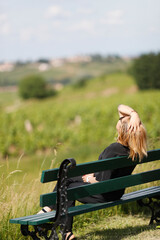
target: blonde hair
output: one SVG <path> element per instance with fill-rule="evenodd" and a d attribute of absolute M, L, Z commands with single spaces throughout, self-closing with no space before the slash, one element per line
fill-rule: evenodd
<path fill-rule="evenodd" d="M 144 156 L 147 156 L 147 136 L 145 128 L 142 123 L 140 124 L 139 129 L 130 131 L 128 129 L 128 123 L 126 122 L 121 122 L 121 125 L 119 130 L 118 131 L 118 136 L 117 141 L 123 145 L 128 147 L 130 149 L 130 153 L 129 156 L 133 161 L 138 158 L 140 162 Z"/>

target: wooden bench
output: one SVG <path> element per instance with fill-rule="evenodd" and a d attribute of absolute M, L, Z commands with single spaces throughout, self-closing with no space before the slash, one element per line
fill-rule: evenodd
<path fill-rule="evenodd" d="M 76 165 L 75 159 L 65 159 L 59 168 L 42 171 L 41 182 L 45 183 L 58 180 L 58 187 L 57 192 L 53 192 L 41 195 L 40 198 L 40 205 L 41 207 L 53 205 L 57 203 L 57 210 L 47 213 L 39 214 L 17 218 L 10 220 L 10 223 L 19 224 L 21 225 L 21 231 L 24 236 L 30 236 L 34 239 L 41 239 L 41 237 L 48 239 L 58 239 L 59 234 L 58 231 L 60 230 L 62 239 L 65 239 L 65 235 L 66 227 L 65 223 L 67 220 L 68 216 L 73 216 L 81 214 L 130 202 L 138 201 L 140 205 L 148 206 L 151 210 L 151 215 L 150 225 L 154 221 L 158 222 L 160 218 L 160 212 L 155 208 L 159 206 L 160 192 L 160 186 L 154 184 L 150 187 L 132 192 L 124 194 L 120 200 L 102 203 L 92 204 L 86 204 L 80 205 L 67 209 L 67 200 L 76 200 L 83 197 L 91 195 L 100 194 L 106 192 L 110 192 L 124 188 L 135 186 L 160 180 L 160 169 L 156 169 L 109 180 L 92 184 L 89 184 L 74 188 L 69 189 L 65 186 L 67 178 L 73 177 L 95 172 L 104 171 L 104 169 L 111 169 L 120 168 L 133 165 L 143 164 L 157 160 L 160 160 L 160 149 L 148 151 L 148 157 L 139 162 L 138 161 L 134 162 L 126 157 L 121 157 L 111 158 L 104 160 L 100 160 Z M 148 203 L 141 201 L 147 198 L 149 199 Z M 32 225 L 33 230 L 31 232 L 29 225 Z M 63 225 L 61 220 L 63 217 Z"/>

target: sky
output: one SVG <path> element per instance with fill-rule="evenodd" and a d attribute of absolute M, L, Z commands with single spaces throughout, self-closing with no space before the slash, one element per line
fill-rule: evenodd
<path fill-rule="evenodd" d="M 136 56 L 145 53 L 152 52 L 156 53 L 160 51 L 160 0 L 73 0 L 6 0 L 0 2 L 0 61 L 20 61 L 36 60 L 42 58 L 50 58 L 50 59 L 74 56 L 76 55 L 97 54 L 107 55 L 114 54 L 122 56 Z"/>

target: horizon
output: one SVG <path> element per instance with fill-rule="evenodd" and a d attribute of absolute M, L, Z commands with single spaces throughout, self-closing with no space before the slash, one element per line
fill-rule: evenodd
<path fill-rule="evenodd" d="M 56 57 L 41 57 L 33 59 L 22 59 L 24 60 L 19 59 L 7 61 L 8 60 L 0 60 L 0 64 L 9 63 L 17 64 L 18 63 L 22 64 L 33 63 L 37 62 L 42 63 L 46 61 L 51 62 L 49 61 L 60 60 L 68 61 L 73 58 L 74 59 L 76 59 L 78 57 L 89 57 L 94 58 L 95 56 L 99 56 L 103 59 L 108 59 L 106 58 L 112 57 L 114 58 L 119 57 L 121 59 L 133 59 L 140 56 L 144 54 L 148 54 L 152 53 L 154 54 L 158 54 L 159 52 L 148 52 L 140 54 L 134 55 L 127 55 L 109 54 L 104 54 L 94 53 L 90 54 L 76 55 L 78 54 L 68 56 Z M 79 61 L 81 61 L 80 59 Z"/>

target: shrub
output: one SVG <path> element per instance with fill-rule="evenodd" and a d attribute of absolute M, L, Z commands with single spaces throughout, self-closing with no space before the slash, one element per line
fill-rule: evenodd
<path fill-rule="evenodd" d="M 135 80 L 137 84 L 140 89 L 159 88 L 160 88 L 160 53 L 158 54 L 151 53 L 149 54 L 141 55 L 139 58 L 135 59 L 132 66 L 130 71 L 131 73 L 135 78 Z"/>
<path fill-rule="evenodd" d="M 86 86 L 89 79 L 90 81 L 90 79 L 94 77 L 90 75 L 87 75 L 83 77 L 76 81 L 77 82 L 73 84 L 73 87 L 76 88 L 82 88 Z"/>
<path fill-rule="evenodd" d="M 25 77 L 20 81 L 19 88 L 19 92 L 21 97 L 25 99 L 34 98 L 43 98 L 55 95 L 56 92 L 55 91 L 51 89 L 47 89 L 47 85 L 43 77 L 42 77 L 38 75 L 30 75 Z"/>

